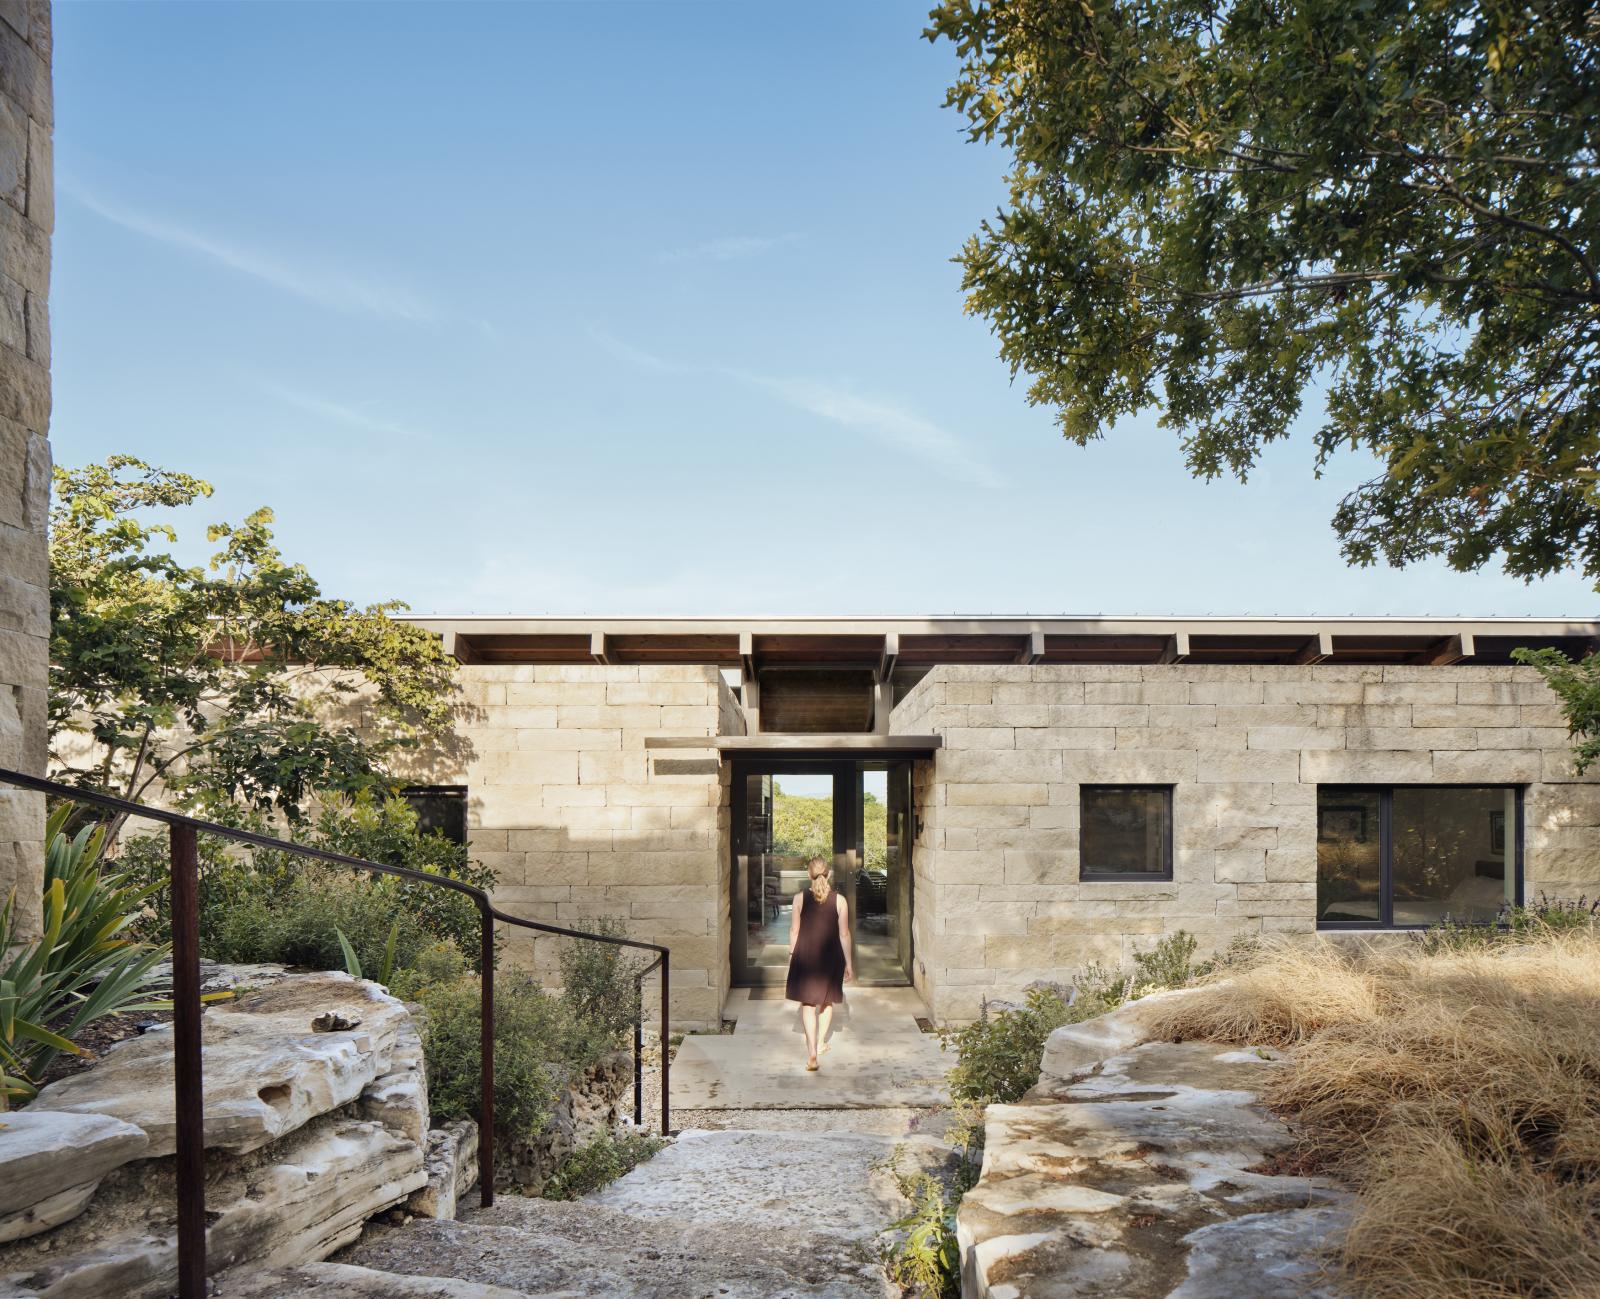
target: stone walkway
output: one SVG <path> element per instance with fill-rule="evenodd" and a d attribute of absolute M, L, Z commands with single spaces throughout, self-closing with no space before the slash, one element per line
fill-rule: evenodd
<path fill-rule="evenodd" d="M 806 1073 L 804 1039 L 796 1006 L 784 1000 L 752 998 L 746 988 L 733 991 L 723 1013 L 737 1024 L 732 1034 L 686 1036 L 673 1061 L 671 1080 L 673 1113 L 737 1110 L 932 1108 L 949 1102 L 944 1079 L 952 1060 L 941 1051 L 936 1035 L 922 1032 L 915 1021 L 928 1013 L 914 988 L 849 987 L 846 1004 L 836 1012 L 830 1044 L 817 1073 Z"/>
<path fill-rule="evenodd" d="M 268 1299 L 262 1285 L 280 1284 L 273 1299 L 352 1299 L 366 1295 L 450 1299 L 884 1299 L 897 1295 L 879 1264 L 878 1236 L 908 1209 L 886 1164 L 937 1169 L 952 1155 L 940 1137 L 946 1061 L 935 1038 L 916 1028 L 924 1007 L 912 989 L 852 989 L 819 1073 L 807 1073 L 796 1008 L 781 1000 L 755 1000 L 736 992 L 725 1013 L 738 1024 L 734 1034 L 686 1036 L 673 1061 L 673 1121 L 683 1129 L 673 1145 L 609 1187 L 578 1202 L 562 1203 L 504 1195 L 490 1211 L 463 1206 L 459 1221 L 413 1220 L 401 1226 L 373 1227 L 334 1263 L 302 1267 L 265 1281 L 258 1276 L 221 1289 L 221 1299 Z"/>

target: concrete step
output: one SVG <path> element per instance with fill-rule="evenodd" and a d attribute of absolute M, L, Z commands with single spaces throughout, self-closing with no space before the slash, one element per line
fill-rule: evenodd
<path fill-rule="evenodd" d="M 705 1232 L 689 1220 L 642 1219 L 588 1202 L 555 1202 L 505 1197 L 492 1210 L 476 1212 L 469 1221 L 415 1220 L 403 1227 L 370 1235 L 344 1256 L 361 1267 L 409 1277 L 451 1278 L 531 1296 L 572 1295 L 592 1299 L 885 1299 L 890 1293 L 871 1255 L 856 1243 L 794 1230 L 781 1233 Z"/>

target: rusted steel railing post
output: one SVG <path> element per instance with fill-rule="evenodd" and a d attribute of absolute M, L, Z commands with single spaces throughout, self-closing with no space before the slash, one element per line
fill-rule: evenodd
<path fill-rule="evenodd" d="M 670 1063 L 669 986 L 669 954 L 664 948 L 661 955 L 661 1035 L 660 1042 L 661 1064 L 661 1125 L 663 1138 L 670 1135 L 669 1067 Z"/>
<path fill-rule="evenodd" d="M 174 1017 L 174 1069 L 178 1266 L 179 1299 L 205 1299 L 206 1281 L 204 1114 L 202 1064 L 202 1010 L 199 967 L 197 835 L 193 826 L 176 822 L 169 826 Z"/>
<path fill-rule="evenodd" d="M 643 1115 L 642 1082 L 643 1078 L 642 1063 L 643 1039 L 643 974 L 635 978 L 636 990 L 636 1009 L 633 1038 L 634 1086 L 634 1126 L 642 1129 Z"/>
<path fill-rule="evenodd" d="M 494 1022 L 494 934 L 492 917 L 485 911 L 481 916 L 480 1102 L 479 1159 L 481 1205 L 486 1208 L 493 1206 L 495 1181 Z"/>

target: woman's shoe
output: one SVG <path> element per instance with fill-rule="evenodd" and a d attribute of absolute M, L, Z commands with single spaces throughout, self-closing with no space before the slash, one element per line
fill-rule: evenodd
<path fill-rule="evenodd" d="M 809 1072 L 814 1072 L 818 1071 L 819 1067 L 816 1057 L 811 1057 L 806 1064 L 806 1070 Z"/>

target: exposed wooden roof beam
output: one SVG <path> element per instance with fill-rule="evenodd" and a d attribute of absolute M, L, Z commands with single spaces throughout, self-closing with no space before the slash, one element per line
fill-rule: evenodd
<path fill-rule="evenodd" d="M 758 673 L 754 650 L 754 641 L 753 634 L 749 632 L 740 632 L 739 637 L 739 655 L 742 675 L 745 682 L 750 682 L 756 680 Z"/>
<path fill-rule="evenodd" d="M 1313 664 L 1325 662 L 1331 659 L 1334 653 L 1334 639 L 1331 633 L 1324 631 L 1319 631 L 1307 641 L 1306 645 L 1292 658 L 1291 662 L 1297 664 Z"/>
<path fill-rule="evenodd" d="M 590 638 L 590 654 L 596 663 L 607 665 L 611 663 L 612 659 L 609 653 L 606 633 L 600 632 L 593 632 Z"/>
<path fill-rule="evenodd" d="M 1017 660 L 1020 664 L 1036 664 L 1042 662 L 1045 656 L 1046 649 L 1044 632 L 1040 630 L 1033 630 L 1028 635 L 1026 643 Z"/>

